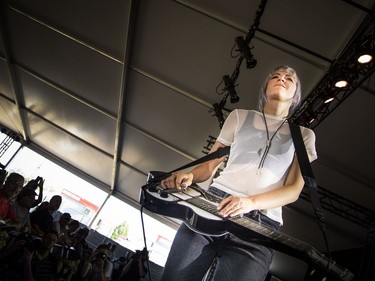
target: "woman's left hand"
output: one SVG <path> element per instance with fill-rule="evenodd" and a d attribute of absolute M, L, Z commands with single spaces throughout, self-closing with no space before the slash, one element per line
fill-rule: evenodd
<path fill-rule="evenodd" d="M 224 199 L 223 199 L 217 207 L 218 210 L 220 215 L 224 217 L 228 217 L 228 216 L 232 217 L 246 213 L 247 213 L 253 210 L 252 206 L 252 202 L 250 198 L 248 197 L 242 197 L 230 196 Z"/>

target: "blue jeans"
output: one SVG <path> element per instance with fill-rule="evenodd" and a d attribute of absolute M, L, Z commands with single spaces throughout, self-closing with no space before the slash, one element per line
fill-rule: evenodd
<path fill-rule="evenodd" d="M 274 251 L 261 245 L 244 241 L 231 234 L 227 234 L 219 237 L 212 237 L 199 234 L 189 229 L 185 224 L 182 224 L 177 232 L 160 281 L 200 281 L 204 280 L 225 281 L 264 281 L 267 275 L 272 259 Z M 279 229 L 279 224 L 260 213 L 257 213 L 258 219 L 275 229 Z"/>

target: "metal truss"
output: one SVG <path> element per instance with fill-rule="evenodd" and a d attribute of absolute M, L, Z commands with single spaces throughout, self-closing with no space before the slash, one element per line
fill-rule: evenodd
<path fill-rule="evenodd" d="M 323 209 L 335 214 L 367 229 L 371 229 L 375 227 L 375 212 L 372 211 L 360 205 L 341 196 L 329 191 L 323 187 L 319 186 L 318 191 L 319 200 Z M 305 200 L 311 202 L 310 197 L 309 191 L 304 188 L 300 195 L 300 198 Z"/>
<path fill-rule="evenodd" d="M 357 62 L 357 56 L 361 50 L 370 50 L 373 54 L 375 47 L 375 15 L 372 13 L 366 18 L 358 29 L 354 37 L 341 54 L 332 64 L 328 72 L 321 80 L 318 84 L 303 101 L 301 105 L 290 118 L 293 122 L 312 129 L 316 127 L 335 109 L 368 78 L 375 72 L 375 58 L 368 63 L 362 64 Z M 332 86 L 333 80 L 338 73 L 344 74 L 349 82 L 348 86 L 343 88 L 336 88 Z M 333 99 L 330 103 L 325 103 L 326 97 L 332 97 Z"/>

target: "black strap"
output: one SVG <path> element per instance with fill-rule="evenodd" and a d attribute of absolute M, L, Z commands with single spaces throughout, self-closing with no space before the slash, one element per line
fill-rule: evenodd
<path fill-rule="evenodd" d="M 194 166 L 195 166 L 204 162 L 206 162 L 213 159 L 220 158 L 230 153 L 230 146 L 224 146 L 226 147 L 221 147 L 217 149 L 217 150 L 198 159 L 190 163 L 178 168 L 174 170 L 169 172 L 170 173 L 171 173 L 188 168 Z"/>
<path fill-rule="evenodd" d="M 323 211 L 318 194 L 318 186 L 314 176 L 313 171 L 311 166 L 303 139 L 299 125 L 298 125 L 290 121 L 288 121 L 294 145 L 300 169 L 305 182 L 305 185 L 308 189 L 315 214 L 318 220 L 318 223 L 324 235 L 325 240 L 327 249 L 329 253 L 328 241 L 327 243 L 326 232 L 325 219 Z"/>
<path fill-rule="evenodd" d="M 308 156 L 299 125 L 295 124 L 296 123 L 289 122 L 292 137 L 295 148 L 298 161 L 301 172 L 305 181 L 305 186 L 308 188 L 313 206 L 316 214 L 317 214 L 319 220 L 323 220 L 324 222 L 324 217 L 317 191 L 318 187 L 309 161 Z"/>
<path fill-rule="evenodd" d="M 230 150 L 230 146 L 224 146 L 226 147 L 221 147 L 217 149 L 217 150 L 198 159 L 178 168 L 166 173 L 162 172 L 154 172 L 155 174 L 152 178 L 148 180 L 148 183 L 158 183 L 162 180 L 168 177 L 174 172 L 189 168 L 190 167 L 206 162 L 213 159 L 220 158 L 229 154 Z"/>

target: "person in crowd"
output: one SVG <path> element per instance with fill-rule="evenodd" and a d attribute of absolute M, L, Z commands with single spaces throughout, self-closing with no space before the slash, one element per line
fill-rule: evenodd
<path fill-rule="evenodd" d="M 50 201 L 44 201 L 42 202 L 36 206 L 34 210 L 33 211 L 33 212 L 36 211 L 40 210 L 48 206 L 49 202 Z"/>
<path fill-rule="evenodd" d="M 108 262 L 107 258 L 109 251 L 108 245 L 106 244 L 101 244 L 96 247 L 96 248 L 90 260 L 87 260 L 83 267 L 82 266 L 82 271 L 80 272 L 80 276 L 81 276 L 83 280 L 98 281 L 107 281 L 109 280 L 107 276 L 105 275 L 105 271 L 106 263 Z"/>
<path fill-rule="evenodd" d="M 6 248 L 8 246 L 7 242 L 9 238 L 9 234 L 8 232 L 15 229 L 15 227 L 13 226 L 7 225 L 4 221 L 0 221 L 0 280 L 9 280 L 9 272 L 8 257 L 11 252 L 13 252 Z"/>
<path fill-rule="evenodd" d="M 57 233 L 52 230 L 47 230 L 43 235 L 40 243 L 33 254 L 30 259 L 30 263 L 32 278 L 34 278 L 29 280 L 42 281 L 49 281 L 57 279 L 58 275 L 62 268 L 63 264 L 63 260 L 59 259 L 54 255 L 52 253 L 52 249 L 55 245 L 57 241 Z"/>
<path fill-rule="evenodd" d="M 74 234 L 78 229 L 80 227 L 80 223 L 77 220 L 73 219 L 68 223 L 66 230 L 63 229 L 60 234 L 58 238 L 58 243 L 64 246 L 66 246 L 70 247 L 72 244 L 72 239 L 74 235 Z"/>
<path fill-rule="evenodd" d="M 52 229 L 56 231 L 60 237 L 60 233 L 61 234 L 66 232 L 68 227 L 67 227 L 71 219 L 71 217 L 70 213 L 64 212 L 66 213 L 61 214 L 60 218 L 57 220 L 53 221 Z"/>
<path fill-rule="evenodd" d="M 37 195 L 35 191 L 33 189 L 29 188 L 23 188 L 19 195 L 18 196 L 16 201 L 13 206 L 14 206 L 14 209 L 17 216 L 17 222 L 15 225 L 20 231 L 25 232 L 30 232 L 31 230 L 30 215 L 29 211 L 31 207 L 34 203 L 36 195 Z"/>
<path fill-rule="evenodd" d="M 120 256 L 119 258 L 114 260 L 113 265 L 113 269 L 111 279 L 113 281 L 117 281 L 125 265 L 128 263 L 129 259 L 124 256 Z"/>
<path fill-rule="evenodd" d="M 83 275 L 88 273 L 84 272 L 83 268 L 86 268 L 88 263 L 90 262 L 93 255 L 93 249 L 91 248 L 86 248 L 83 252 L 78 262 L 77 268 L 74 275 L 72 276 L 71 280 L 74 281 L 83 281 L 88 279 L 86 278 L 84 278 Z"/>
<path fill-rule="evenodd" d="M 113 262 L 117 259 L 116 256 L 116 251 L 117 245 L 113 243 L 108 242 L 110 243 L 108 243 L 109 248 L 109 252 L 108 256 L 110 257 L 111 262 Z"/>
<path fill-rule="evenodd" d="M 138 281 L 142 278 L 144 278 L 147 272 L 147 269 L 145 263 L 148 259 L 148 252 L 146 248 L 142 249 L 144 250 L 136 250 L 135 254 L 131 256 L 127 264 L 124 266 L 122 271 L 117 281 Z M 178 277 L 177 279 L 174 280 L 178 280 Z M 175 279 L 170 279 L 173 280 Z"/>
<path fill-rule="evenodd" d="M 64 255 L 61 260 L 62 260 L 62 267 L 60 271 L 58 273 L 57 277 L 55 281 L 69 281 L 74 280 L 74 278 L 77 274 L 78 268 L 81 261 L 81 257 L 78 252 L 71 248 L 65 248 L 68 250 L 64 252 Z M 57 246 L 61 246 L 59 245 L 55 245 L 55 247 Z"/>
<path fill-rule="evenodd" d="M 12 203 L 12 199 L 17 196 L 20 192 L 23 186 L 24 182 L 24 177 L 17 173 L 11 173 L 7 177 L 3 186 L 0 190 L 0 219 L 13 224 L 17 224 L 17 216 L 14 210 Z"/>
<path fill-rule="evenodd" d="M 30 208 L 31 209 L 36 207 L 42 202 L 43 196 L 43 192 L 45 179 L 41 178 L 43 177 L 38 176 L 37 178 L 29 181 L 24 187 L 24 188 L 28 188 L 32 189 L 36 192 L 37 189 L 39 189 L 38 197 L 34 202 Z"/>
<path fill-rule="evenodd" d="M 117 246 L 113 243 L 109 242 L 107 243 L 109 250 L 109 252 L 107 257 L 107 261 L 105 269 L 105 274 L 108 280 L 111 280 L 113 274 L 115 262 L 116 262 L 116 255 L 115 251 Z"/>
<path fill-rule="evenodd" d="M 207 192 L 218 198 L 217 212 L 224 218 L 243 216 L 249 217 L 277 231 L 282 226 L 282 207 L 297 200 L 304 185 L 304 181 L 295 155 L 295 151 L 287 119 L 291 115 L 301 99 L 301 86 L 296 71 L 287 66 L 280 66 L 271 71 L 260 90 L 259 101 L 259 111 L 238 109 L 231 112 L 227 118 L 217 139 L 211 150 L 213 152 L 223 147 L 230 146 L 230 153 L 226 165 L 218 177 L 214 178 Z M 274 251 L 264 246 L 244 240 L 231 233 L 218 237 L 203 235 L 193 231 L 183 223 L 177 232 L 161 278 L 162 281 L 177 280 L 183 281 L 196 280 L 209 276 L 210 280 L 263 281 L 268 273 Z M 194 183 L 198 183 L 210 179 L 214 172 L 226 157 L 203 163 L 186 172 L 176 172 L 160 182 L 163 189 L 173 188 L 183 189 Z M 315 136 L 312 130 L 300 127 L 310 161 L 316 159 Z"/>
<path fill-rule="evenodd" d="M 71 241 L 71 247 L 72 247 L 80 254 L 78 255 L 82 255 L 85 249 L 89 248 L 88 244 L 86 240 L 87 237 L 89 233 L 89 229 L 85 227 L 78 229 L 73 235 Z"/>
<path fill-rule="evenodd" d="M 14 230 L 15 228 L 14 226 L 7 224 L 3 221 L 0 220 L 0 252 L 4 253 L 5 252 L 1 252 L 6 248 L 9 235 L 8 232 Z M 2 256 L 0 253 L 0 262 L 2 257 Z"/>
<path fill-rule="evenodd" d="M 6 268 L 6 273 L 4 277 L 4 273 L 1 280 L 10 280 L 14 281 L 23 280 L 32 280 L 28 277 L 31 273 L 31 269 L 30 260 L 32 255 L 36 248 L 39 244 L 40 240 L 35 240 L 29 233 L 25 232 L 14 231 L 16 227 L 13 227 L 13 230 L 8 232 L 8 238 L 5 246 L 0 252 L 0 263 L 3 268 Z"/>
<path fill-rule="evenodd" d="M 62 197 L 59 195 L 54 195 L 50 200 L 47 206 L 44 208 L 33 211 L 30 215 L 31 227 L 31 234 L 35 235 L 36 236 L 42 236 L 49 231 L 52 230 L 53 220 L 53 213 L 58 210 L 60 206 L 62 201 Z"/>

